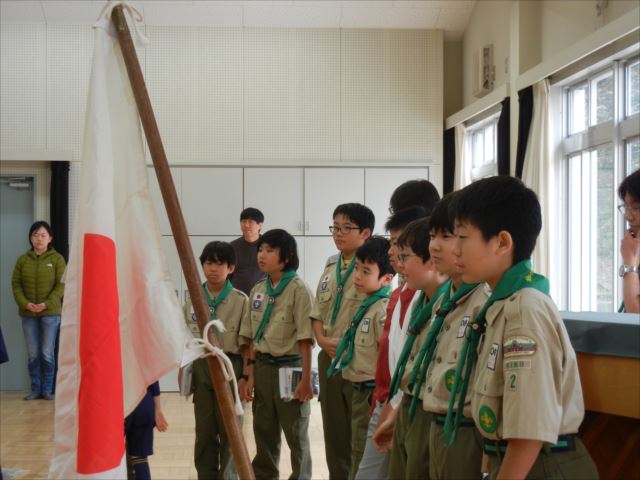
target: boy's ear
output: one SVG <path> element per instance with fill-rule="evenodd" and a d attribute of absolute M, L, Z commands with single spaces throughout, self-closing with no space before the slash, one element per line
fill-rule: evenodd
<path fill-rule="evenodd" d="M 361 233 L 364 240 L 366 240 L 371 237 L 372 233 L 372 232 L 370 228 L 364 228 Z"/>
<path fill-rule="evenodd" d="M 502 229 L 496 236 L 496 253 L 500 255 L 509 254 L 513 252 L 514 245 L 512 235 L 507 231 Z"/>
<path fill-rule="evenodd" d="M 233 274 L 236 268 L 236 265 L 232 264 L 228 264 L 229 274 L 229 275 Z"/>
<path fill-rule="evenodd" d="M 393 279 L 394 275 L 390 273 L 383 275 L 382 280 L 382 284 L 383 286 L 387 286 L 390 285 Z"/>

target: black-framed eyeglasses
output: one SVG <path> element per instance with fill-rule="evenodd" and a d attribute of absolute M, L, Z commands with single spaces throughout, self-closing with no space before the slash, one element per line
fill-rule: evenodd
<path fill-rule="evenodd" d="M 640 207 L 633 206 L 629 206 L 624 204 L 621 204 L 617 206 L 617 210 L 623 215 L 624 215 L 628 212 L 635 214 L 639 212 L 640 211 Z"/>
<path fill-rule="evenodd" d="M 355 230 L 362 231 L 363 229 L 359 227 L 345 226 L 340 227 L 338 226 L 329 226 L 329 229 L 332 234 L 341 233 L 347 235 L 352 231 Z"/>
<path fill-rule="evenodd" d="M 404 264 L 406 260 L 410 257 L 418 256 L 417 254 L 413 253 L 400 253 L 396 256 L 399 263 Z"/>

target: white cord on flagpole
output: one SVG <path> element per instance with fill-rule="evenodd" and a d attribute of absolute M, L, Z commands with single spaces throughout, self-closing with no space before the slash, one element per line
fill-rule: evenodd
<path fill-rule="evenodd" d="M 219 362 L 225 378 L 225 380 L 232 383 L 232 391 L 234 395 L 236 415 L 242 415 L 244 412 L 238 390 L 237 382 L 233 368 L 232 362 L 222 349 L 211 344 L 208 340 L 208 333 L 211 326 L 215 326 L 220 332 L 226 331 L 224 325 L 219 319 L 208 321 L 204 328 L 202 338 L 198 339 L 194 338 L 186 343 L 186 347 L 192 349 L 198 349 L 202 348 L 205 350 L 199 358 L 204 358 L 208 356 L 214 356 Z"/>
<path fill-rule="evenodd" d="M 140 29 L 140 25 L 144 19 L 143 15 L 137 7 L 125 0 L 109 0 L 98 17 L 98 21 L 103 18 L 110 21 L 113 9 L 117 6 L 122 5 L 124 13 L 129 15 L 134 26 L 136 35 L 141 44 L 146 45 L 149 43 L 148 38 L 144 35 Z"/>

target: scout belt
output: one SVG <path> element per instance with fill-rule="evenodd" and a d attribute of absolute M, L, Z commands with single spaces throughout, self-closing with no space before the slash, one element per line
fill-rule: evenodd
<path fill-rule="evenodd" d="M 355 390 L 360 391 L 370 390 L 375 388 L 375 381 L 366 381 L 362 382 L 351 382 L 352 386 Z"/>
<path fill-rule="evenodd" d="M 575 451 L 575 434 L 571 434 L 567 435 L 560 435 L 556 444 L 552 445 L 546 445 L 542 447 L 541 452 L 554 453 Z M 498 441 L 483 439 L 483 447 L 484 453 L 494 456 L 501 456 L 506 453 L 508 442 L 504 440 Z"/>
<path fill-rule="evenodd" d="M 464 417 L 465 416 L 461 417 L 459 425 L 462 427 L 471 427 L 475 426 L 474 420 L 472 418 Z M 436 424 L 440 426 L 444 426 L 445 424 L 446 419 L 446 415 L 437 414 L 435 415 L 434 416 L 434 420 Z"/>
<path fill-rule="evenodd" d="M 301 356 L 297 354 L 295 355 L 274 356 L 266 353 L 256 352 L 256 359 L 262 362 L 267 364 L 274 365 L 286 364 L 296 362 L 301 360 Z"/>

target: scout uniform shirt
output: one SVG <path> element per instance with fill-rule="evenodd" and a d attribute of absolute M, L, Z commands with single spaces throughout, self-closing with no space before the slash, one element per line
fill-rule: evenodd
<path fill-rule="evenodd" d="M 354 273 L 351 274 L 344 285 L 342 301 L 336 319 L 335 324 L 331 326 L 331 317 L 337 293 L 337 284 L 335 272 L 336 268 L 336 263 L 340 260 L 340 255 L 336 254 L 328 259 L 318 285 L 315 302 L 309 316 L 310 318 L 323 321 L 325 336 L 339 338 L 344 334 L 366 295 L 356 291 L 353 283 Z M 341 273 L 345 272 L 349 264 L 341 266 Z M 350 261 L 355 261 L 355 255 Z"/>
<path fill-rule="evenodd" d="M 277 356 L 300 355 L 298 341 L 313 339 L 312 327 L 309 321 L 309 313 L 313 299 L 312 293 L 300 277 L 296 276 L 290 282 L 281 294 L 276 297 L 268 324 L 260 341 L 254 344 L 254 351 Z M 249 297 L 249 307 L 239 334 L 247 339 L 252 340 L 259 326 L 270 296 L 266 293 L 266 279 L 261 279 L 253 288 Z"/>
<path fill-rule="evenodd" d="M 455 377 L 455 371 L 460 353 L 465 341 L 465 333 L 467 326 L 476 316 L 489 297 L 488 286 L 481 284 L 458 300 L 457 305 L 445 318 L 438 336 L 437 343 L 420 396 L 423 400 L 423 410 L 440 414 L 446 414 Z M 470 399 L 467 399 L 463 413 L 466 417 L 471 418 Z M 435 303 L 433 311 L 437 312 L 441 305 L 444 296 L 441 296 Z M 455 293 L 451 290 L 451 296 Z"/>
<path fill-rule="evenodd" d="M 225 326 L 226 332 L 218 332 L 215 327 L 212 328 L 218 341 L 222 350 L 227 353 L 240 354 L 240 347 L 246 344 L 246 339 L 240 337 L 241 324 L 249 309 L 248 298 L 242 291 L 234 288 L 229 294 L 218 306 L 216 310 L 216 316 Z M 187 298 L 184 309 L 186 323 L 195 338 L 201 338 L 200 332 L 191 300 Z M 214 298 L 213 294 L 208 290 L 210 297 Z"/>
<path fill-rule="evenodd" d="M 529 439 L 555 444 L 560 434 L 575 434 L 585 414 L 576 356 L 559 313 L 551 298 L 539 291 L 531 288 L 523 288 L 506 299 L 497 301 L 489 308 L 486 315 L 487 327 L 476 365 L 476 374 L 469 387 L 472 396 L 471 405 L 474 420 L 483 436 L 490 439 Z"/>
<path fill-rule="evenodd" d="M 356 331 L 354 341 L 354 352 L 350 363 L 346 366 L 342 372 L 343 378 L 352 382 L 362 382 L 374 380 L 376 371 L 376 363 L 379 346 L 379 340 L 382 335 L 386 318 L 386 310 L 389 299 L 383 298 L 370 306 L 361 321 Z"/>
<path fill-rule="evenodd" d="M 417 337 L 416 337 L 406 364 L 404 373 L 401 380 L 399 389 L 403 391 L 406 394 L 412 395 L 417 392 L 410 392 L 408 385 L 418 354 L 431 326 L 431 322 L 434 317 L 437 310 L 435 307 L 439 305 L 440 299 L 438 299 L 434 305 L 431 316 L 426 322 L 423 328 Z M 411 309 L 407 311 L 405 321 L 409 321 L 413 312 L 413 309 L 417 307 L 418 301 L 412 301 Z M 422 389 L 419 393 L 419 398 L 422 399 Z M 419 294 L 420 290 L 415 293 Z"/>

